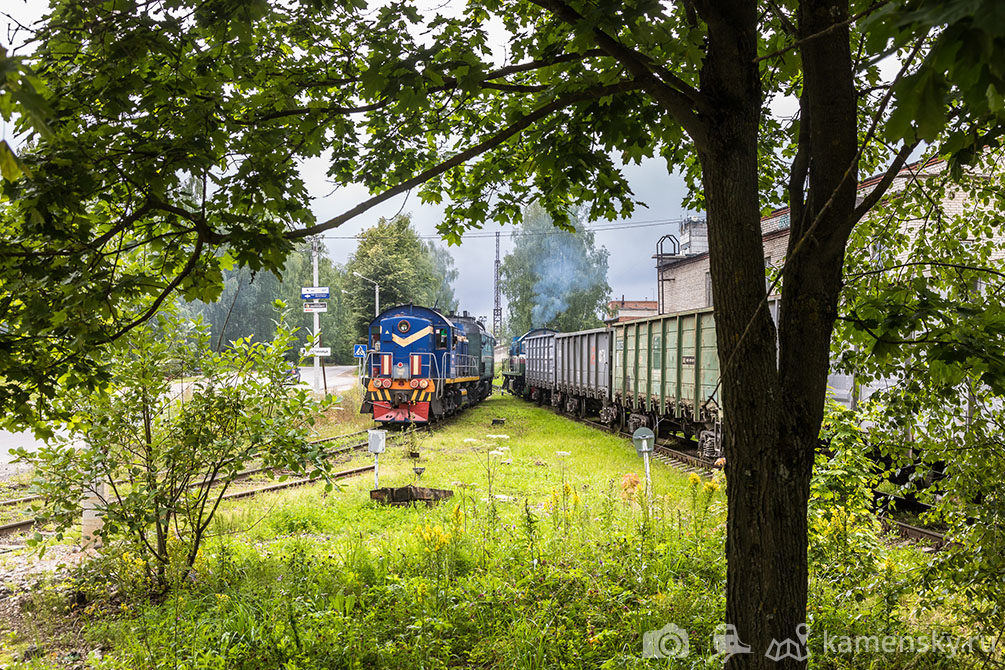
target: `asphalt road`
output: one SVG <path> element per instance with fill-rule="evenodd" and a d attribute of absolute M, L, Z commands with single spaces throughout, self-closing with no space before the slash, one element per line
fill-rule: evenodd
<path fill-rule="evenodd" d="M 347 390 L 359 383 L 358 378 L 358 367 L 354 366 L 324 366 L 324 377 L 322 377 L 322 384 L 327 380 L 327 387 L 329 391 L 342 391 Z M 314 369 L 313 365 L 306 365 L 300 368 L 300 375 L 301 383 L 309 387 L 314 385 Z"/>

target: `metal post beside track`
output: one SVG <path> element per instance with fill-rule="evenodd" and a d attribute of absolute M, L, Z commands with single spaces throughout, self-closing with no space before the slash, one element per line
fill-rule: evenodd
<path fill-rule="evenodd" d="M 386 430 L 368 430 L 368 451 L 374 455 L 374 471 L 375 481 L 374 490 L 379 489 L 379 483 L 378 460 L 379 454 L 385 452 L 386 434 Z"/>

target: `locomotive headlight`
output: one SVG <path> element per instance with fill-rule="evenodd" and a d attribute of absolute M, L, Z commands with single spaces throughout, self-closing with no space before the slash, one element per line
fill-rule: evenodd
<path fill-rule="evenodd" d="M 412 389 L 416 389 L 419 385 L 419 384 L 418 380 L 412 379 L 410 382 L 410 386 Z"/>
<path fill-rule="evenodd" d="M 423 379 L 419 381 L 419 384 L 420 388 L 424 389 L 428 387 L 429 386 L 429 382 L 427 379 Z"/>

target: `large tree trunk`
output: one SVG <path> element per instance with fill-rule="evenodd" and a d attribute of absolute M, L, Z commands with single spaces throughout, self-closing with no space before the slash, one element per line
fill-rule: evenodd
<path fill-rule="evenodd" d="M 847 28 L 831 30 L 806 42 L 801 51 L 805 68 L 803 111 L 815 122 L 806 129 L 804 153 L 809 170 L 809 198 L 801 202 L 806 169 L 793 170 L 793 220 L 780 314 L 778 345 L 766 302 L 759 202 L 757 135 L 761 95 L 756 59 L 757 15 L 754 2 L 716 0 L 703 6 L 703 16 L 708 24 L 709 47 L 700 85 L 717 117 L 705 119 L 712 131 L 699 149 L 709 224 L 710 259 L 721 366 L 723 401 L 727 416 L 724 438 L 728 477 L 727 562 L 727 622 L 736 625 L 741 642 L 751 645 L 752 653 L 731 656 L 728 668 L 803 668 L 806 664 L 800 653 L 776 660 L 781 649 L 772 640 L 803 642 L 808 583 L 806 514 L 813 457 L 822 418 L 829 359 L 829 342 L 836 311 L 844 249 L 851 226 L 857 180 L 855 172 L 856 138 L 855 102 Z M 799 16 L 802 35 L 814 35 L 847 17 L 847 0 L 803 0 Z"/>

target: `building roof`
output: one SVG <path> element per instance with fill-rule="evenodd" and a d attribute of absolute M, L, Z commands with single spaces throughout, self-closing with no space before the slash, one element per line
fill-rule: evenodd
<path fill-rule="evenodd" d="M 612 300 L 607 304 L 610 308 L 633 309 L 658 309 L 658 301 L 620 300 Z"/>

